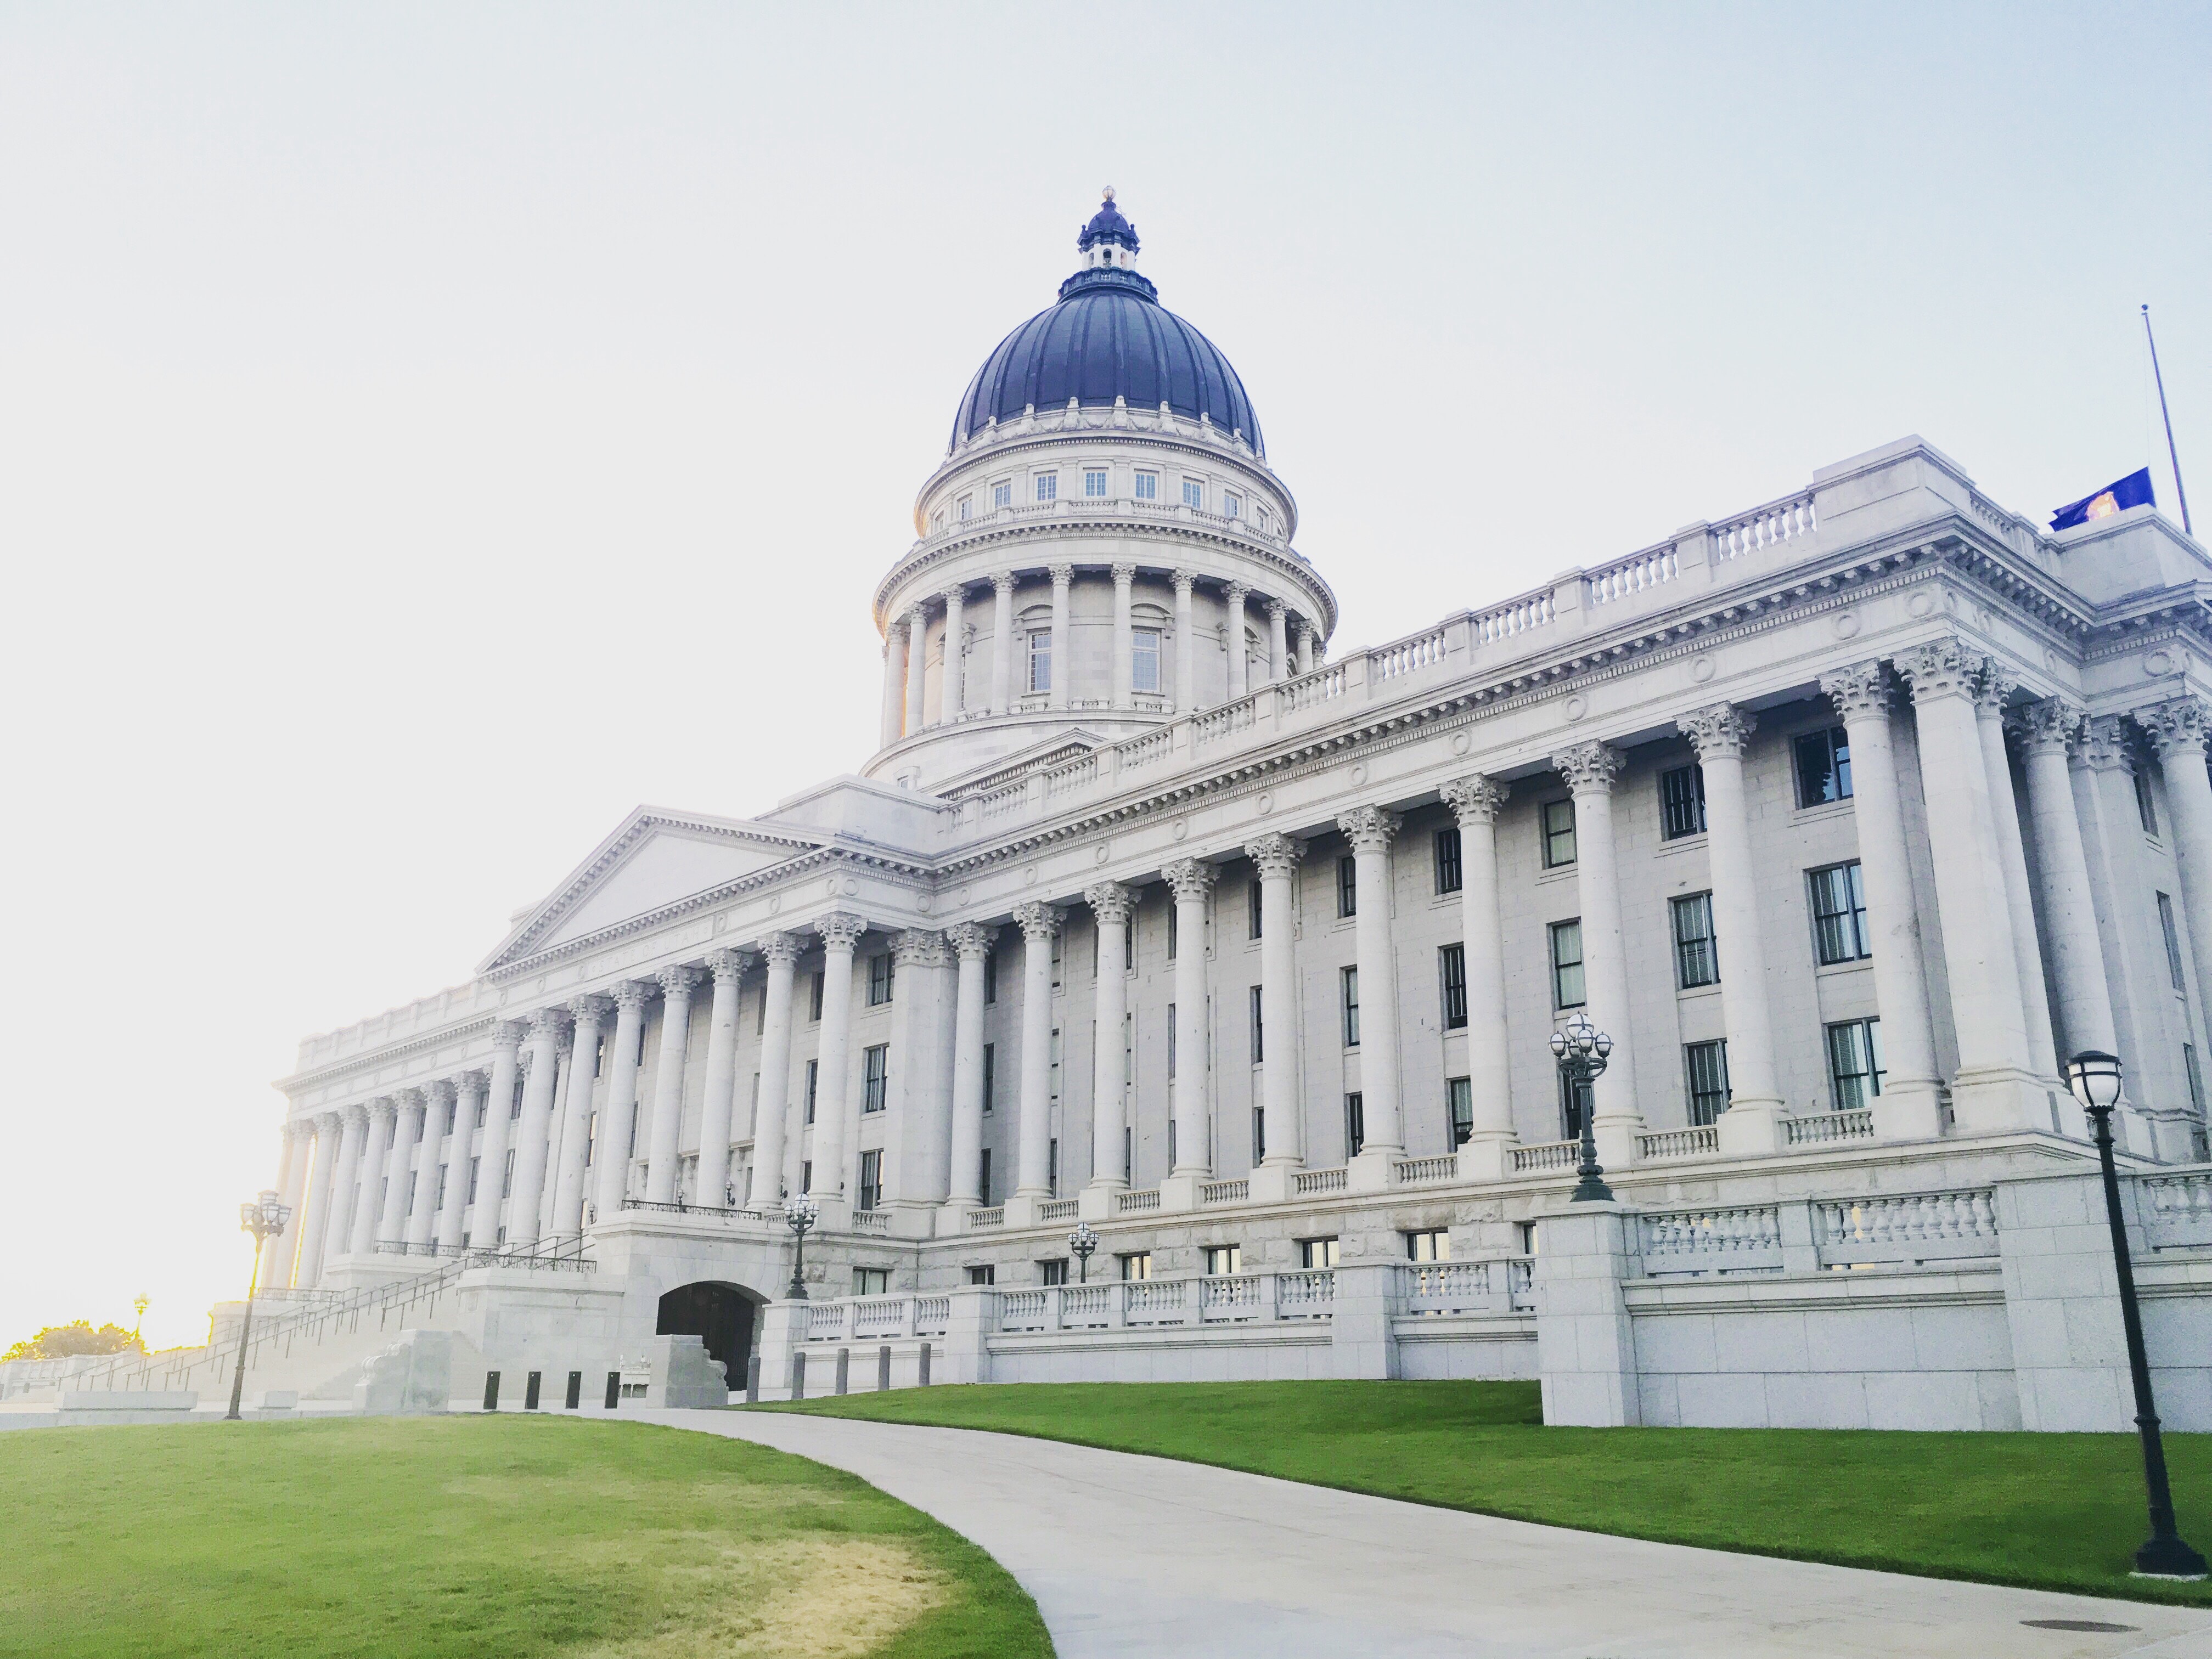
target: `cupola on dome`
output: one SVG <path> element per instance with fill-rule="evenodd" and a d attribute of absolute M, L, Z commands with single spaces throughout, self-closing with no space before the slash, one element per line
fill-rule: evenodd
<path fill-rule="evenodd" d="M 1139 245 L 1135 228 L 1115 207 L 1110 186 L 1097 212 L 1080 231 L 1077 245 L 1086 264 L 1061 284 L 1058 303 L 1027 320 L 1002 340 L 973 379 L 959 405 L 952 440 L 961 443 L 993 422 L 1017 420 L 1028 410 L 1047 412 L 1065 408 L 1072 398 L 1081 407 L 1112 407 L 1119 398 L 1133 410 L 1157 410 L 1164 403 L 1176 416 L 1196 422 L 1202 416 L 1224 435 L 1238 434 L 1258 452 L 1262 447 L 1257 418 L 1239 376 L 1223 354 L 1200 331 L 1158 304 L 1154 285 L 1133 268 Z"/>

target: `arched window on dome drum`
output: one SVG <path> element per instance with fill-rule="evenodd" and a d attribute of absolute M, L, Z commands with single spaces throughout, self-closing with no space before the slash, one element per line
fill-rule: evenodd
<path fill-rule="evenodd" d="M 1028 691 L 1031 694 L 1048 694 L 1052 689 L 1052 635 L 1049 629 L 1032 630 L 1028 635 Z"/>
<path fill-rule="evenodd" d="M 1132 690 L 1142 694 L 1157 694 L 1161 690 L 1160 671 L 1161 634 L 1156 629 L 1133 629 Z"/>
<path fill-rule="evenodd" d="M 1140 501 L 1154 501 L 1158 499 L 1158 474 L 1139 471 L 1133 474 L 1133 488 L 1134 498 Z"/>

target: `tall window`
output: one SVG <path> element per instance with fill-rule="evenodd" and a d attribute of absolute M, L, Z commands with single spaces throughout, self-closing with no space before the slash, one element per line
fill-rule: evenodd
<path fill-rule="evenodd" d="M 1560 1094 L 1564 1139 L 1573 1139 L 1580 1137 L 1584 1115 L 1592 1109 L 1594 1097 L 1593 1085 L 1589 1080 L 1571 1081 L 1563 1070 L 1560 1073 Z"/>
<path fill-rule="evenodd" d="M 1449 1110 L 1454 1147 L 1463 1146 L 1472 1138 L 1473 1109 L 1471 1078 L 1457 1077 L 1448 1079 L 1447 1089 Z"/>
<path fill-rule="evenodd" d="M 958 498 L 957 504 L 957 518 L 962 521 L 967 521 L 973 517 L 973 495 L 964 495 Z"/>
<path fill-rule="evenodd" d="M 995 1060 L 995 1043 L 985 1043 L 982 1054 L 981 1111 L 988 1114 L 994 1110 L 994 1101 Z"/>
<path fill-rule="evenodd" d="M 1104 469 L 1086 469 L 1084 473 L 1084 492 L 1086 498 L 1104 498 L 1108 494 L 1108 474 Z"/>
<path fill-rule="evenodd" d="M 1063 1257 L 1041 1260 L 1038 1263 L 1041 1284 L 1048 1287 L 1066 1285 L 1068 1282 L 1068 1260 Z"/>
<path fill-rule="evenodd" d="M 884 953 L 870 957 L 868 961 L 867 998 L 869 1006 L 875 1006 L 889 1003 L 892 999 L 895 967 L 895 958 L 890 953 Z"/>
<path fill-rule="evenodd" d="M 1701 767 L 1695 763 L 1663 771 L 1660 779 L 1663 839 L 1670 840 L 1705 833 L 1706 827 L 1705 796 Z"/>
<path fill-rule="evenodd" d="M 1241 1244 L 1231 1244 L 1205 1247 L 1205 1273 L 1207 1277 L 1234 1275 L 1242 1273 Z"/>
<path fill-rule="evenodd" d="M 1340 1264 L 1340 1238 L 1334 1237 L 1297 1240 L 1299 1265 L 1302 1269 L 1311 1271 L 1334 1269 Z"/>
<path fill-rule="evenodd" d="M 1035 475 L 1035 500 L 1039 502 L 1048 502 L 1055 500 L 1057 492 L 1057 474 L 1048 472 Z"/>
<path fill-rule="evenodd" d="M 1059 1182 L 1058 1156 L 1059 1139 L 1052 1136 L 1048 1142 L 1048 1194 L 1053 1197 L 1057 1197 Z"/>
<path fill-rule="evenodd" d="M 978 1189 L 981 1205 L 988 1207 L 993 1204 L 992 1170 L 992 1156 L 990 1149 L 983 1148 L 980 1154 L 979 1181 Z"/>
<path fill-rule="evenodd" d="M 467 1190 L 464 1200 L 465 1204 L 472 1204 L 477 1200 L 481 1158 L 473 1156 L 470 1159 Z"/>
<path fill-rule="evenodd" d="M 1364 1146 L 1364 1095 L 1362 1091 L 1350 1091 L 1345 1097 L 1347 1157 L 1358 1157 Z"/>
<path fill-rule="evenodd" d="M 1439 956 L 1443 1023 L 1446 1030 L 1465 1029 L 1468 1023 L 1467 997 L 1464 948 L 1463 944 L 1455 943 L 1440 947 Z"/>
<path fill-rule="evenodd" d="M 1863 959 L 1871 956 L 1860 861 L 1854 860 L 1808 872 L 1818 962 L 1824 966 Z"/>
<path fill-rule="evenodd" d="M 1880 1095 L 1884 1069 L 1881 1048 L 1878 1018 L 1832 1024 L 1826 1027 L 1834 1104 L 1837 1110 L 1855 1110 L 1867 1106 Z"/>
<path fill-rule="evenodd" d="M 1572 799 L 1565 799 L 1544 803 L 1539 811 L 1544 868 L 1557 868 L 1572 865 L 1577 861 L 1576 823 Z"/>
<path fill-rule="evenodd" d="M 1030 632 L 1028 637 L 1028 691 L 1032 694 L 1048 693 L 1052 687 L 1052 636 L 1049 629 L 1036 629 Z"/>
<path fill-rule="evenodd" d="M 881 1196 L 881 1153 L 879 1150 L 869 1150 L 860 1152 L 859 1162 L 859 1208 L 864 1211 L 872 1211 L 878 1208 Z"/>
<path fill-rule="evenodd" d="M 1850 750 L 1846 729 L 1841 726 L 1797 736 L 1793 747 L 1798 806 L 1802 808 L 1850 799 L 1853 793 Z"/>
<path fill-rule="evenodd" d="M 998 957 L 994 951 L 984 957 L 984 1002 L 988 1006 L 997 1002 Z"/>
<path fill-rule="evenodd" d="M 1337 862 L 1337 894 L 1338 915 L 1340 918 L 1349 918 L 1357 915 L 1358 905 L 1357 862 L 1355 855 L 1340 855 Z"/>
<path fill-rule="evenodd" d="M 1255 878 L 1248 884 L 1248 938 L 1255 940 L 1263 937 L 1263 893 L 1262 882 Z"/>
<path fill-rule="evenodd" d="M 1724 1042 L 1717 1040 L 1686 1045 L 1684 1051 L 1688 1091 L 1690 1123 L 1699 1127 L 1711 1125 L 1727 1108 L 1729 1094 Z"/>
<path fill-rule="evenodd" d="M 1134 629 L 1132 634 L 1132 690 L 1140 694 L 1158 694 L 1161 690 L 1161 636 L 1158 630 L 1151 629 Z"/>
<path fill-rule="evenodd" d="M 1583 941 L 1579 918 L 1551 924 L 1549 932 L 1553 995 L 1555 1010 L 1583 1006 L 1586 1000 Z"/>
<path fill-rule="evenodd" d="M 1265 1161 L 1266 1155 L 1264 1109 L 1255 1106 L 1252 1110 L 1252 1163 L 1255 1166 Z"/>
<path fill-rule="evenodd" d="M 1223 515 L 1234 520 L 1241 515 L 1242 504 L 1240 496 L 1235 492 L 1224 491 L 1223 498 Z"/>
<path fill-rule="evenodd" d="M 1139 1251 L 1119 1255 L 1116 1259 L 1119 1265 L 1121 1279 L 1126 1281 L 1149 1280 L 1152 1276 L 1152 1256 L 1150 1251 Z"/>
<path fill-rule="evenodd" d="M 1717 983 L 1717 956 L 1710 892 L 1672 898 L 1670 904 L 1678 987 L 1685 990 Z"/>
<path fill-rule="evenodd" d="M 823 970 L 815 970 L 811 977 L 810 995 L 810 1019 L 817 1024 L 823 1017 L 825 976 Z"/>
<path fill-rule="evenodd" d="M 1139 471 L 1133 476 L 1134 498 L 1140 501 L 1153 501 L 1158 499 L 1158 473 Z"/>
<path fill-rule="evenodd" d="M 1343 1046 L 1346 1048 L 1360 1046 L 1358 969 L 1355 964 L 1340 969 L 1340 985 L 1342 1009 Z"/>
<path fill-rule="evenodd" d="M 2161 927 L 2171 981 L 2174 989 L 2185 992 L 2185 981 L 2176 912 L 2171 897 L 2163 891 L 2155 895 L 2158 913 Z"/>
<path fill-rule="evenodd" d="M 1124 929 L 1123 938 L 1124 946 L 1123 971 L 1133 973 L 1136 964 L 1136 939 L 1139 918 L 1133 911 Z"/>
<path fill-rule="evenodd" d="M 1434 840 L 1435 892 L 1442 895 L 1461 890 L 1462 884 L 1462 847 L 1461 830 L 1455 826 L 1437 830 Z"/>
<path fill-rule="evenodd" d="M 1166 1019 L 1167 1060 L 1167 1076 L 1171 1082 L 1177 1076 L 1177 1051 L 1178 1024 L 1176 1017 L 1176 1005 L 1171 1002 L 1167 1006 Z M 1172 1119 L 1170 1119 L 1170 1138 L 1173 1132 Z"/>
<path fill-rule="evenodd" d="M 1255 985 L 1249 988 L 1250 1060 L 1255 1066 L 1264 1061 L 1264 1036 L 1262 998 L 1262 988 Z"/>
<path fill-rule="evenodd" d="M 2205 1100 L 2203 1080 L 2196 1049 L 2192 1044 L 2184 1043 L 2183 1048 L 2185 1077 L 2189 1087 L 2192 1106 L 2201 1119 L 2204 1115 Z"/>
<path fill-rule="evenodd" d="M 1012 485 L 1011 481 L 1000 481 L 992 485 L 992 505 L 994 509 L 1006 507 L 1011 506 Z"/>
<path fill-rule="evenodd" d="M 2160 833 L 2158 818 L 2149 777 L 2146 772 L 2137 771 L 2133 775 L 2133 787 L 2142 829 L 2146 835 L 2156 836 Z"/>
<path fill-rule="evenodd" d="M 1182 500 L 1184 506 L 1194 508 L 1202 508 L 1204 499 L 1204 488 L 1201 481 L 1187 477 L 1182 482 Z"/>
<path fill-rule="evenodd" d="M 1449 1235 L 1447 1230 L 1425 1230 L 1404 1233 L 1407 1259 L 1416 1262 L 1446 1262 L 1451 1259 Z"/>
<path fill-rule="evenodd" d="M 862 1297 L 883 1296 L 888 1293 L 890 1273 L 888 1268 L 854 1267 L 854 1295 Z"/>
<path fill-rule="evenodd" d="M 868 1046 L 864 1051 L 864 1097 L 862 1109 L 864 1114 L 878 1113 L 885 1109 L 887 1103 L 888 1060 L 889 1044 Z"/>

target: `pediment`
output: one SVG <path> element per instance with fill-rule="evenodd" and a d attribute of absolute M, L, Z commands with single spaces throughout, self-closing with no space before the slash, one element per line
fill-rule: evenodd
<path fill-rule="evenodd" d="M 823 842 L 743 821 L 639 809 L 548 898 L 529 910 L 480 971 L 489 973 L 520 961 L 612 933 L 812 851 Z"/>

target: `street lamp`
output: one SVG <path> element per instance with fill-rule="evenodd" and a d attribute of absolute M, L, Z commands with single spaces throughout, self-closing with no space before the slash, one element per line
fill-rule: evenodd
<path fill-rule="evenodd" d="M 254 1263 L 240 1332 L 238 1356 L 228 1409 L 225 1420 L 241 1420 L 240 1404 L 249 1340 L 253 1297 L 258 1291 L 258 1258 L 267 1238 L 282 1233 L 292 1213 L 290 1207 L 282 1203 L 276 1190 L 264 1189 L 255 1201 L 240 1205 L 240 1229 L 252 1234 L 255 1242 Z"/>
<path fill-rule="evenodd" d="M 143 1316 L 151 1299 L 142 1291 L 132 1299 L 135 1318 L 133 1334 L 134 1342 L 143 1349 Z"/>
<path fill-rule="evenodd" d="M 1085 1223 L 1080 1222 L 1068 1237 L 1069 1248 L 1078 1259 L 1079 1265 L 1079 1283 L 1087 1284 L 1088 1261 L 1099 1247 L 1099 1236 Z"/>
<path fill-rule="evenodd" d="M 1605 1070 L 1612 1045 L 1611 1037 L 1595 1028 L 1585 1013 L 1578 1012 L 1563 1028 L 1553 1032 L 1549 1043 L 1580 1120 L 1581 1158 L 1578 1171 L 1580 1180 L 1569 1201 L 1611 1202 L 1615 1195 L 1603 1180 L 1601 1166 L 1598 1164 L 1594 1131 L 1594 1098 L 1585 1099 L 1585 1091 Z"/>
<path fill-rule="evenodd" d="M 2116 1055 L 2090 1049 L 2074 1055 L 2067 1067 L 2069 1089 L 2092 1120 L 2100 1158 L 2145 1471 L 2153 1536 L 2135 1553 L 2135 1576 L 2201 1581 L 2208 1576 L 2206 1559 L 2178 1535 L 2158 1417 L 2155 1409 L 2116 1172 L 2110 1117 L 2122 1094 L 2122 1063 Z"/>
<path fill-rule="evenodd" d="M 816 1224 L 819 1218 L 819 1206 L 810 1194 L 803 1193 L 786 1205 L 785 1222 L 795 1236 L 793 1273 L 787 1293 L 789 1299 L 807 1300 L 809 1297 L 803 1278 L 803 1244 L 805 1233 Z"/>

